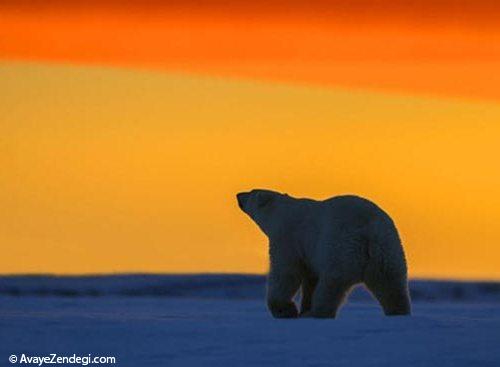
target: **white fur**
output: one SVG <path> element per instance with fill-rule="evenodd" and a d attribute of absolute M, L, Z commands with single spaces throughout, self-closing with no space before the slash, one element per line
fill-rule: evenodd
<path fill-rule="evenodd" d="M 316 317 L 335 317 L 347 293 L 356 283 L 364 283 L 380 303 L 386 315 L 410 315 L 411 308 L 407 282 L 407 266 L 402 246 L 394 223 L 386 213 L 372 202 L 356 196 L 338 196 L 322 201 L 294 198 L 287 195 L 267 190 L 252 190 L 251 192 L 238 194 L 238 201 L 241 209 L 251 217 L 269 238 L 270 270 L 268 278 L 267 304 L 274 317 L 298 317 L 297 307 L 292 300 L 298 289 L 302 289 L 301 315 Z"/>

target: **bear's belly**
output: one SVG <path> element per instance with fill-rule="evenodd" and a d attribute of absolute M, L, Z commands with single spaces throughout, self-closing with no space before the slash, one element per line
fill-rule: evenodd
<path fill-rule="evenodd" d="M 368 242 L 363 230 L 358 230 L 346 231 L 335 234 L 331 234 L 328 238 L 324 238 L 311 246 L 309 250 L 305 250 L 304 266 L 313 274 L 317 276 L 325 275 L 334 278 L 348 279 L 353 282 L 362 282 L 364 271 L 368 262 Z"/>

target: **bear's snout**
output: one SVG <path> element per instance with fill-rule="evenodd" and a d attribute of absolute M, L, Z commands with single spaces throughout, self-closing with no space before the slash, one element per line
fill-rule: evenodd
<path fill-rule="evenodd" d="M 249 193 L 243 192 L 241 193 L 239 193 L 236 195 L 239 207 L 243 210 L 249 197 Z"/>

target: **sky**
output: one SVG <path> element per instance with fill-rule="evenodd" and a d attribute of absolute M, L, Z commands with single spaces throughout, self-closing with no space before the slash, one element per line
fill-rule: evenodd
<path fill-rule="evenodd" d="M 324 198 L 349 192 L 372 199 L 392 215 L 401 233 L 412 277 L 468 279 L 500 279 L 500 235 L 495 228 L 500 219 L 500 175 L 498 167 L 500 132 L 500 27 L 494 18 L 500 8 L 494 1 L 371 1 L 267 2 L 173 1 L 166 5 L 158 1 L 3 1 L 0 5 L 0 208 L 0 245 L 5 256 L 0 257 L 0 273 L 225 272 L 263 273 L 268 267 L 266 238 L 236 206 L 235 193 L 257 187 L 272 189 L 299 197 Z"/>

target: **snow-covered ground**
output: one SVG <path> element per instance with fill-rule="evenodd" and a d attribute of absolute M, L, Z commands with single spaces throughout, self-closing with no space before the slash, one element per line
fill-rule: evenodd
<path fill-rule="evenodd" d="M 460 299 L 452 301 L 433 298 L 415 300 L 413 317 L 384 317 L 374 301 L 359 294 L 344 306 L 336 320 L 316 320 L 312 319 L 278 320 L 270 318 L 262 299 L 229 292 L 202 293 L 204 281 L 198 281 L 198 294 L 205 295 L 201 298 L 192 295 L 160 296 L 145 295 L 137 296 L 109 294 L 97 296 L 96 292 L 80 296 L 82 284 L 76 287 L 74 281 L 65 284 L 66 288 L 73 285 L 78 291 L 53 295 L 49 292 L 30 294 L 18 283 L 15 293 L 12 278 L 0 278 L 0 366 L 15 365 L 8 362 L 9 355 L 43 356 L 55 353 L 61 356 L 79 355 L 84 356 L 116 356 L 118 366 L 387 366 L 435 366 L 440 367 L 485 366 L 500 367 L 500 304 L 488 298 L 471 302 L 464 296 L 464 291 L 456 291 Z M 232 282 L 223 275 L 219 280 L 226 286 Z M 491 295 L 496 287 L 484 288 Z M 185 278 L 179 277 L 176 281 L 185 284 Z M 235 280 L 229 288 L 239 288 Z M 46 291 L 55 284 L 45 283 Z M 465 288 L 478 286 L 466 283 Z M 433 282 L 425 288 L 436 287 Z M 12 294 L 5 291 L 8 286 Z"/>

